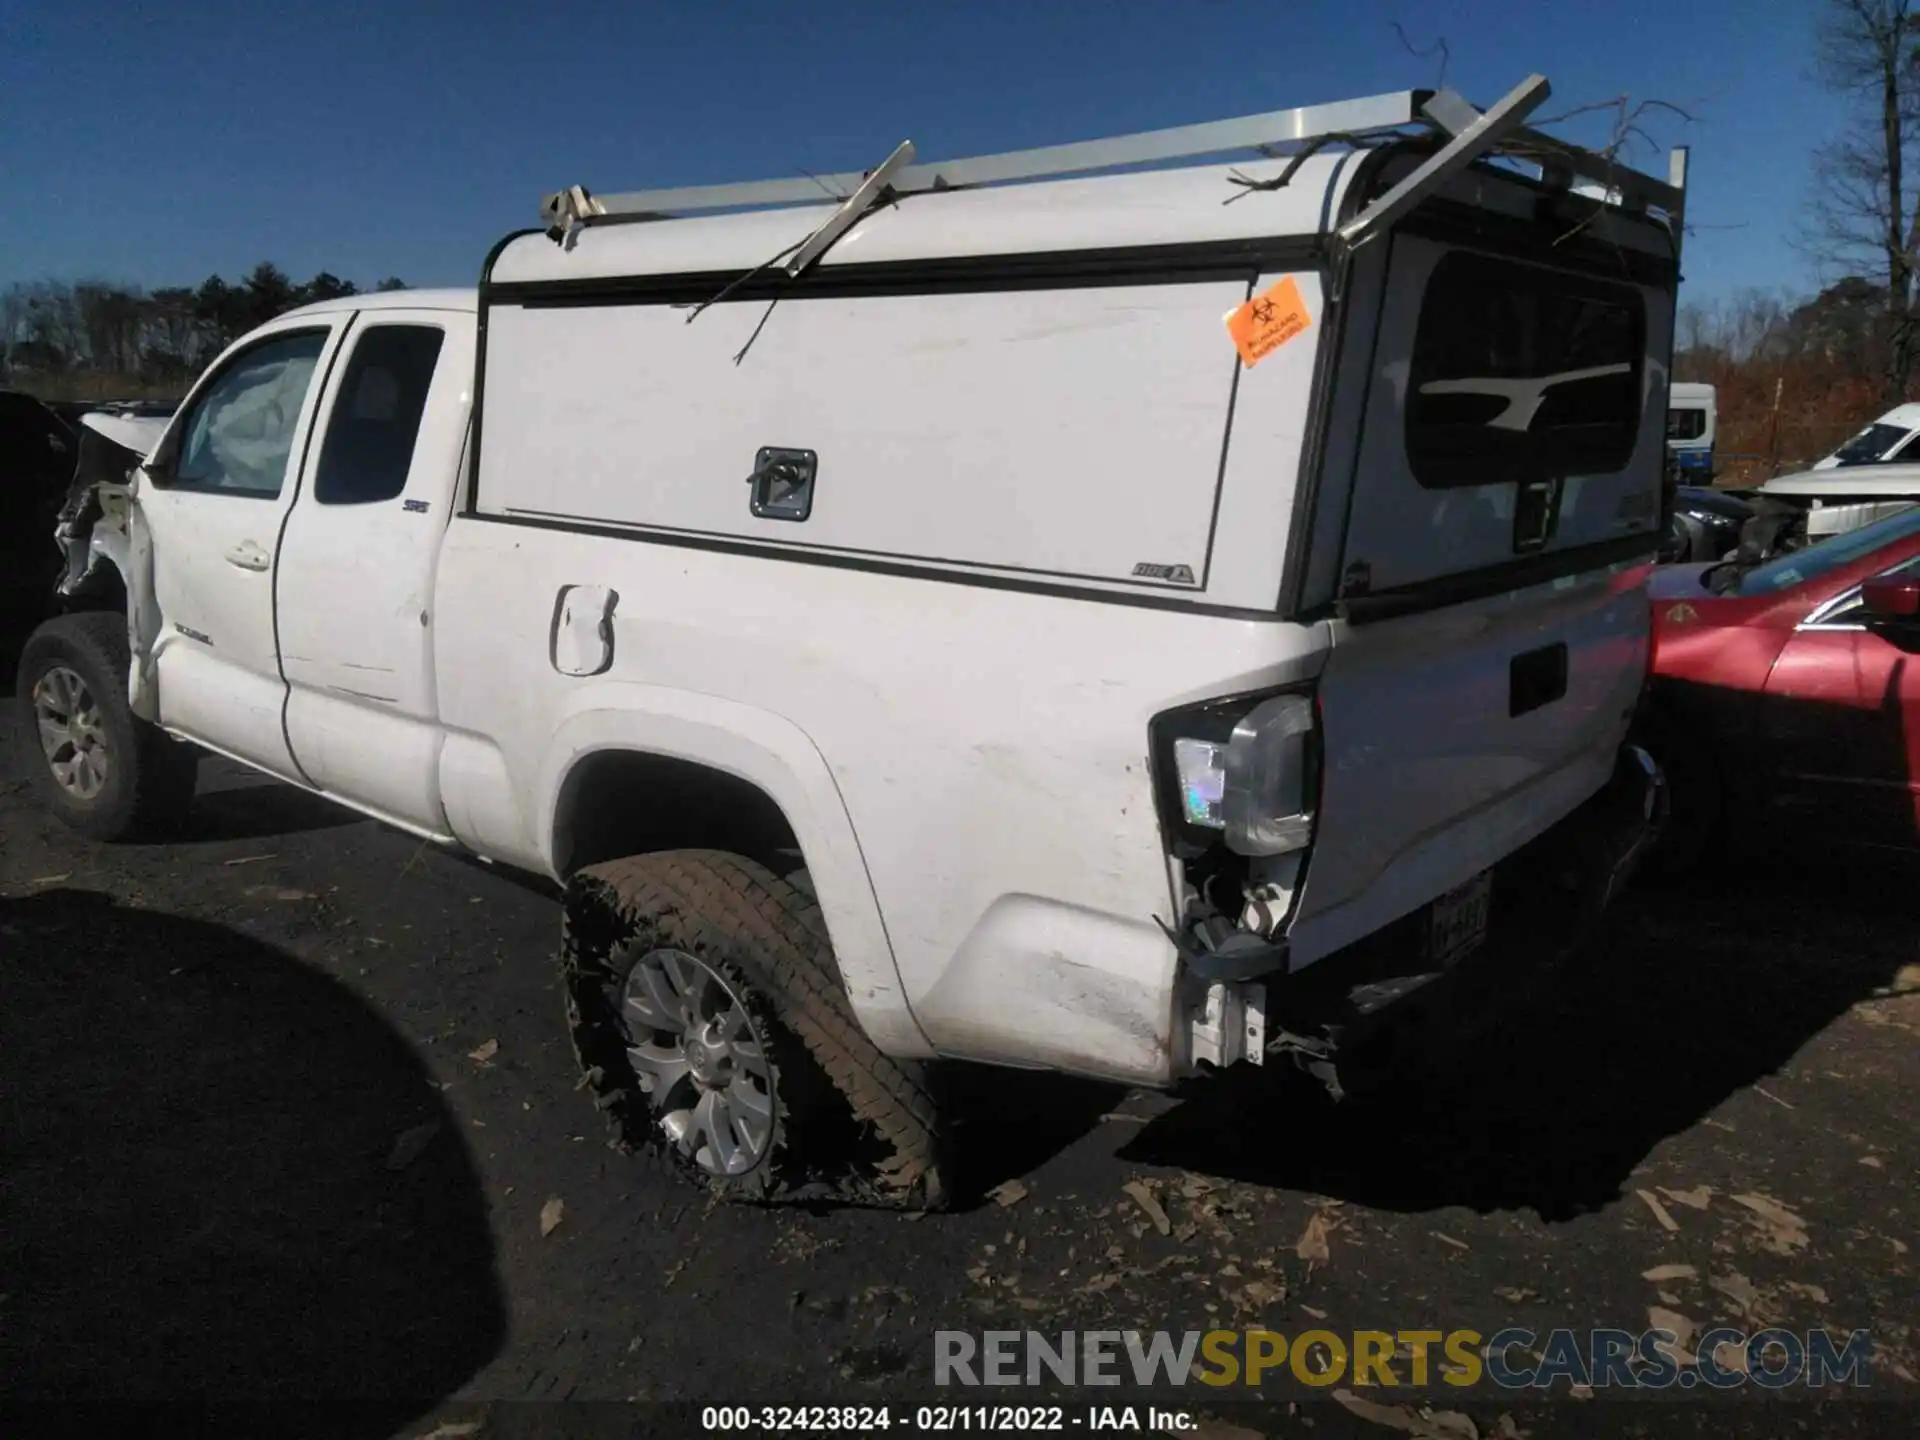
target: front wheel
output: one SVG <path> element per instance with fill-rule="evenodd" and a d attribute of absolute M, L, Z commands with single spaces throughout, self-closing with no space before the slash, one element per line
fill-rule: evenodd
<path fill-rule="evenodd" d="M 132 714 L 127 696 L 130 655 L 124 618 L 105 611 L 60 616 L 40 626 L 23 647 L 17 678 L 22 758 L 40 802 L 71 828 L 93 839 L 112 842 L 171 827 L 184 817 L 194 790 L 196 763 L 193 752 Z"/>
<path fill-rule="evenodd" d="M 822 1199 L 910 1209 L 939 1209 L 951 1200 L 945 1131 L 919 1065 L 883 1055 L 861 1029 L 840 981 L 818 905 L 809 895 L 745 858 L 713 851 L 674 851 L 619 860 L 585 868 L 571 880 L 566 906 L 564 964 L 568 1013 L 578 1058 L 620 1145 L 661 1153 L 678 1171 L 728 1198 L 753 1201 Z"/>

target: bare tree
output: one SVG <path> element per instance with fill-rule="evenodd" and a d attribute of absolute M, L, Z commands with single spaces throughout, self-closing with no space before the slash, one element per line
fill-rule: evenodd
<path fill-rule="evenodd" d="M 1843 131 L 1816 152 L 1813 205 L 1804 227 L 1803 244 L 1827 266 L 1843 274 L 1866 275 L 1885 287 L 1886 323 L 1878 344 L 1883 398 L 1890 404 L 1905 400 L 1920 348 L 1920 317 L 1915 314 L 1915 280 L 1920 268 L 1920 190 L 1905 163 L 1907 149 L 1920 137 L 1920 19 L 1913 0 L 1820 0 L 1817 60 L 1821 80 L 1850 110 Z"/>

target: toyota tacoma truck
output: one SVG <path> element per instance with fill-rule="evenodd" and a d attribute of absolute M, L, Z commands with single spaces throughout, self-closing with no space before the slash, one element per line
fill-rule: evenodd
<path fill-rule="evenodd" d="M 951 1147 L 929 1070 L 949 1058 L 1161 1087 L 1244 1063 L 1300 1066 L 1340 1094 L 1499 1014 L 1615 893 L 1661 818 L 1659 772 L 1625 741 L 1646 674 L 1686 157 L 1661 181 L 1527 127 L 1549 86 L 1534 76 L 1484 112 L 1450 91 L 1393 94 L 1032 152 L 924 164 L 906 143 L 869 172 L 619 196 L 566 188 L 487 257 L 476 289 L 343 297 L 281 315 L 220 355 L 147 451 L 69 508 L 64 608 L 26 644 L 17 692 L 39 795 L 75 828 L 105 841 L 164 826 L 191 802 L 196 756 L 221 754 L 441 846 L 563 886 L 558 963 L 583 1078 L 622 1146 L 651 1151 L 736 1199 L 814 1196 L 932 1209 L 952 1198 Z"/>

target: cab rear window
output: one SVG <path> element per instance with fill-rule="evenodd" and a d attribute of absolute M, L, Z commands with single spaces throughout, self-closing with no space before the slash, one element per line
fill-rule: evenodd
<path fill-rule="evenodd" d="M 1405 411 L 1406 445 L 1412 473 L 1424 487 L 1442 488 L 1616 473 L 1630 464 L 1639 438 L 1646 323 L 1643 298 L 1632 288 L 1467 252 L 1454 252 L 1439 260 L 1427 283 L 1415 337 Z"/>

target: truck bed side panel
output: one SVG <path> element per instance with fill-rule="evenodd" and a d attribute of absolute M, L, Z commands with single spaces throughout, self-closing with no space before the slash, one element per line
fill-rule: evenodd
<path fill-rule="evenodd" d="M 764 713 L 798 728 L 824 758 L 851 819 L 902 984 L 919 1026 L 945 1054 L 1042 1064 L 1142 1082 L 1167 1076 L 1175 953 L 1154 919 L 1174 920 L 1164 848 L 1147 773 L 1147 721 L 1168 706 L 1309 676 L 1325 646 L 1324 628 L 1252 623 L 703 550 L 462 516 L 452 524 L 440 570 L 438 645 L 443 716 L 456 733 L 492 737 L 503 755 L 525 848 L 547 852 L 552 795 L 536 793 L 563 717 L 591 704 L 595 685 L 623 692 L 609 703 L 632 714 L 636 686 L 672 694 L 675 708 L 709 702 Z M 596 680 L 562 677 L 549 664 L 550 628 L 560 587 L 586 582 L 617 591 L 612 668 Z M 826 909 L 837 947 L 855 939 Z"/>

